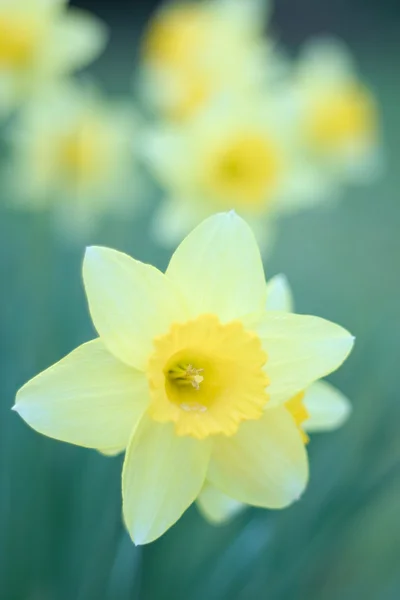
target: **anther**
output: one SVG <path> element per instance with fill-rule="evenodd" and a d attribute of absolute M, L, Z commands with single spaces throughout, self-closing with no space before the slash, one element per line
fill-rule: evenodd
<path fill-rule="evenodd" d="M 200 374 L 205 369 L 198 369 L 194 367 L 190 364 L 184 366 L 180 365 L 169 371 L 170 378 L 174 380 L 178 383 L 182 385 L 190 385 L 196 390 L 200 390 L 200 385 L 205 378 Z"/>
<path fill-rule="evenodd" d="M 189 364 L 186 370 L 186 374 L 187 378 L 191 381 L 191 385 L 197 390 L 201 389 L 200 388 L 200 384 L 204 379 L 203 375 L 198 374 L 204 370 L 205 369 L 197 369 L 193 367 L 193 366 Z"/>

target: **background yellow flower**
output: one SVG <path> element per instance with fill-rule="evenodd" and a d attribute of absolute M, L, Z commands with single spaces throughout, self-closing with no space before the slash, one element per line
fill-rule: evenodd
<path fill-rule="evenodd" d="M 150 131 L 146 150 L 149 167 L 158 179 L 165 190 L 166 200 L 159 210 L 153 226 L 154 237 L 162 243 L 170 244 L 179 239 L 202 218 L 219 210 L 233 208 L 246 217 L 252 225 L 261 245 L 269 243 L 271 236 L 269 228 L 275 216 L 315 204 L 324 195 L 325 180 L 321 179 L 318 172 L 304 157 L 301 151 L 301 138 L 292 117 L 291 107 L 280 88 L 268 94 L 247 95 L 243 97 L 215 103 L 184 125 L 164 126 Z"/>
<path fill-rule="evenodd" d="M 103 213 L 128 213 L 135 209 L 144 190 L 138 169 L 137 156 L 140 145 L 140 126 L 134 110 L 127 102 L 114 102 L 104 97 L 99 90 L 89 82 L 78 84 L 64 82 L 35 97 L 20 114 L 12 135 L 12 155 L 9 184 L 13 200 L 21 209 L 50 211 L 54 216 L 60 231 L 67 235 L 87 235 L 96 225 Z M 138 202 L 131 201 L 136 197 Z"/>
<path fill-rule="evenodd" d="M 98 19 L 85 11 L 68 7 L 68 0 L 2 0 L 0 4 L 0 115 L 23 103 L 31 94 L 38 91 L 54 79 L 59 78 L 85 66 L 95 59 L 105 46 L 107 38 L 106 26 Z"/>
<path fill-rule="evenodd" d="M 295 103 L 297 103 L 298 116 L 303 144 L 303 150 L 312 161 L 331 178 L 346 182 L 370 182 L 380 173 L 382 160 L 380 149 L 380 127 L 377 103 L 372 93 L 360 79 L 350 52 L 343 42 L 328 37 L 309 41 L 301 51 L 298 61 L 293 82 Z"/>
<path fill-rule="evenodd" d="M 272 43 L 261 37 L 269 9 L 269 3 L 261 0 L 207 0 L 203 2 L 168 2 L 162 5 L 149 24 L 142 39 L 141 50 L 142 66 L 139 81 L 144 96 L 161 115 L 180 121 L 190 117 L 203 108 L 216 96 L 242 92 L 259 84 L 274 67 Z"/>

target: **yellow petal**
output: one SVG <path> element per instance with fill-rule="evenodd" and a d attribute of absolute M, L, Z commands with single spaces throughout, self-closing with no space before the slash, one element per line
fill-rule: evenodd
<path fill-rule="evenodd" d="M 247 504 L 271 508 L 283 508 L 298 499 L 305 488 L 308 478 L 308 463 L 306 451 L 297 427 L 289 412 L 281 407 L 266 410 L 261 420 L 244 422 L 235 436 L 217 438 L 215 442 L 207 479 L 225 494 Z"/>
<path fill-rule="evenodd" d="M 317 381 L 306 390 L 303 402 L 310 417 L 303 424 L 305 430 L 311 432 L 322 430 L 331 430 L 339 427 L 346 421 L 350 414 L 351 410 L 351 405 L 349 400 L 337 389 L 330 384 L 324 381 Z"/>
<path fill-rule="evenodd" d="M 263 310 L 266 300 L 266 285 L 260 253 L 254 236 L 248 225 L 232 211 L 215 215 L 205 220 L 185 238 L 172 257 L 166 273 L 169 278 L 178 284 L 188 304 L 192 317 L 205 313 L 214 313 L 223 321 L 228 321 L 253 311 Z"/>
<path fill-rule="evenodd" d="M 278 274 L 268 281 L 267 288 L 267 294 L 266 311 L 276 310 L 286 312 L 293 312 L 293 299 L 292 292 L 287 279 L 283 274 Z"/>
<path fill-rule="evenodd" d="M 172 322 L 186 320 L 185 309 L 173 283 L 154 267 L 135 260 L 123 253 L 103 247 L 89 247 L 86 252 L 83 268 L 83 276 L 91 314 L 95 327 L 109 350 L 122 361 L 143 371 L 153 348 L 153 339 L 169 330 Z"/>
<path fill-rule="evenodd" d="M 224 494 L 210 484 L 206 483 L 196 501 L 198 507 L 202 515 L 209 521 L 214 524 L 223 524 L 230 520 L 240 512 L 246 508 L 246 505 Z"/>
<path fill-rule="evenodd" d="M 195 499 L 203 486 L 210 456 L 210 443 L 205 441 L 200 442 L 190 437 L 177 437 L 172 424 L 160 424 L 152 421 L 146 414 L 142 419 L 129 444 L 125 459 L 123 471 L 123 511 L 126 526 L 135 544 L 144 544 L 155 540 L 174 524 Z"/>
<path fill-rule="evenodd" d="M 254 331 L 260 336 L 264 350 L 268 357 L 265 369 L 270 381 L 268 392 L 270 399 L 270 403 L 279 404 L 288 400 L 317 380 L 325 376 L 339 367 L 351 351 L 355 338 L 345 329 L 329 321 L 316 317 L 272 311 L 266 313 L 262 316 L 252 315 L 243 320 L 246 328 Z"/>
<path fill-rule="evenodd" d="M 80 346 L 60 361 L 31 380 L 19 390 L 14 408 L 29 425 L 40 433 L 59 440 L 91 448 L 111 449 L 118 447 L 126 447 L 132 432 L 148 403 L 147 381 L 142 373 L 126 366 L 107 351 L 101 341 L 97 339 Z"/>

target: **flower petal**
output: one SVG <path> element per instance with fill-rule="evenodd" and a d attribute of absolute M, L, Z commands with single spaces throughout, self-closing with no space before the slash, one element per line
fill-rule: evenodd
<path fill-rule="evenodd" d="M 98 339 L 80 346 L 60 361 L 31 380 L 19 390 L 14 408 L 29 425 L 40 433 L 56 439 L 86 447 L 107 449 L 126 447 L 132 432 L 148 403 L 148 390 L 147 381 L 143 374 L 124 365 L 106 350 L 102 342 Z"/>
<path fill-rule="evenodd" d="M 186 237 L 172 257 L 166 273 L 169 278 L 178 284 L 189 306 L 192 318 L 204 312 L 216 314 L 223 321 L 228 321 L 254 311 L 263 310 L 266 300 L 266 285 L 260 253 L 254 236 L 248 225 L 232 211 L 215 215 L 205 220 Z"/>
<path fill-rule="evenodd" d="M 200 442 L 188 436 L 179 437 L 175 434 L 173 424 L 160 424 L 144 415 L 128 447 L 123 470 L 123 509 L 126 526 L 135 544 L 139 545 L 153 541 L 173 525 L 196 498 L 203 486 L 209 461 L 211 444 L 209 440 Z"/>
<path fill-rule="evenodd" d="M 98 451 L 102 454 L 109 457 L 113 457 L 118 455 L 119 454 L 120 454 L 126 450 L 126 445 L 122 446 L 124 447 L 113 448 L 105 449 L 99 449 Z"/>
<path fill-rule="evenodd" d="M 53 51 L 49 52 L 47 47 L 47 53 L 44 59 L 48 68 L 57 72 L 67 72 L 84 67 L 94 60 L 104 49 L 108 40 L 108 32 L 105 24 L 99 19 L 90 13 L 76 8 L 70 8 L 54 27 L 53 34 L 54 39 L 50 41 Z"/>
<path fill-rule="evenodd" d="M 203 516 L 209 521 L 214 524 L 223 524 L 230 520 L 240 512 L 246 508 L 246 505 L 224 494 L 210 484 L 206 483 L 196 501 L 198 508 Z"/>
<path fill-rule="evenodd" d="M 309 432 L 327 430 L 331 430 L 340 427 L 347 419 L 351 412 L 351 404 L 347 397 L 329 383 L 324 381 L 317 381 L 306 390 L 303 402 L 310 417 L 303 424 L 304 429 Z"/>
<path fill-rule="evenodd" d="M 287 279 L 285 275 L 279 274 L 270 279 L 267 284 L 267 295 L 266 310 L 269 311 L 276 310 L 286 312 L 293 312 L 293 299 L 292 292 Z"/>
<path fill-rule="evenodd" d="M 308 478 L 308 463 L 306 451 L 296 424 L 288 411 L 282 407 L 266 410 L 261 419 L 244 422 L 236 435 L 229 437 L 220 437 L 215 442 L 207 479 L 225 494 L 245 503 L 268 508 L 283 508 L 299 498 L 305 488 Z"/>
<path fill-rule="evenodd" d="M 153 349 L 153 341 L 156 336 L 167 332 L 173 322 L 186 320 L 185 308 L 181 299 L 172 282 L 154 267 L 137 261 L 125 254 L 111 249 L 99 247 L 89 247 L 86 252 L 83 268 L 83 276 L 91 315 L 96 328 L 108 349 L 122 361 L 136 368 L 143 370 Z"/>
<path fill-rule="evenodd" d="M 325 376 L 339 367 L 351 351 L 355 338 L 345 329 L 329 321 L 317 317 L 270 311 L 261 316 L 251 315 L 243 319 L 246 328 L 255 331 L 261 338 L 264 350 L 267 354 L 268 358 L 265 369 L 270 380 L 270 384 L 267 390 L 272 404 L 279 404 L 288 400 L 299 392 L 308 388 L 311 383 Z"/>

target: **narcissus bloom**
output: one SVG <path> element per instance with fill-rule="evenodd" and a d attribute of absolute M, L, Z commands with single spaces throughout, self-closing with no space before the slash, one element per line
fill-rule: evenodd
<path fill-rule="evenodd" d="M 243 91 L 263 79 L 273 64 L 271 43 L 265 41 L 262 35 L 267 16 L 267 4 L 261 0 L 207 0 L 202 2 L 171 2 L 163 5 L 150 22 L 143 38 L 141 52 L 142 61 L 140 83 L 147 100 L 166 117 L 181 120 L 192 116 L 218 94 Z"/>
<path fill-rule="evenodd" d="M 60 226 L 65 230 L 80 232 L 95 224 L 99 216 L 105 212 L 117 212 L 132 203 L 132 193 L 139 181 L 134 153 L 138 146 L 138 128 L 131 107 L 124 104 L 108 102 L 94 86 L 82 84 L 65 83 L 47 90 L 28 105 L 22 112 L 13 131 L 12 145 L 13 163 L 9 171 L 14 203 L 32 210 L 52 209 Z"/>
<path fill-rule="evenodd" d="M 28 383 L 18 392 L 15 409 L 29 425 L 45 435 L 112 454 L 126 449 L 122 479 L 124 521 L 132 538 L 137 545 L 152 541 L 174 524 L 207 484 L 239 502 L 269 508 L 282 508 L 299 499 L 308 481 L 308 462 L 297 410 L 292 413 L 284 405 L 317 380 L 339 367 L 352 348 L 354 338 L 342 327 L 318 318 L 266 309 L 268 294 L 260 254 L 251 229 L 233 212 L 213 216 L 196 228 L 176 250 L 165 274 L 118 251 L 97 247 L 87 249 L 83 273 L 90 311 L 100 337 L 80 347 Z"/>
<path fill-rule="evenodd" d="M 360 80 L 350 53 L 344 44 L 335 39 L 321 39 L 308 42 L 300 55 L 293 77 L 293 94 L 298 113 L 299 127 L 304 146 L 304 152 L 308 159 L 337 182 L 370 180 L 379 170 L 380 162 L 380 137 L 378 112 L 376 102 L 370 90 Z"/>
<path fill-rule="evenodd" d="M 239 99 L 217 102 L 182 126 L 166 126 L 157 128 L 150 134 L 146 153 L 149 166 L 166 193 L 166 200 L 160 207 L 155 219 L 153 228 L 155 239 L 167 245 L 173 245 L 203 219 L 221 209 L 234 208 L 252 225 L 260 244 L 264 244 L 269 237 L 266 229 L 276 216 L 311 205 L 319 196 L 321 182 L 317 171 L 304 160 L 299 147 L 299 139 L 292 121 L 289 117 L 286 98 L 278 92 L 266 94 L 250 94 Z"/>
<path fill-rule="evenodd" d="M 67 0 L 0 0 L 0 114 L 24 102 L 30 95 L 55 78 L 66 75 L 89 64 L 105 47 L 107 36 L 105 26 L 96 18 L 90 14 L 75 8 L 67 8 Z"/>
<path fill-rule="evenodd" d="M 310 387 L 294 396 L 283 405 L 289 412 L 295 421 L 302 435 L 303 442 L 307 444 L 309 440 L 307 433 L 322 431 L 329 431 L 340 427 L 347 419 L 351 410 L 350 402 L 341 392 L 325 381 L 316 381 Z M 221 492 L 208 482 L 206 482 L 196 502 L 201 513 L 212 523 L 221 523 L 225 522 L 247 507 L 246 505 Z M 289 313 L 293 311 L 292 293 L 285 277 L 279 274 L 267 283 L 267 298 L 266 307 L 268 311 L 280 311 Z"/>

